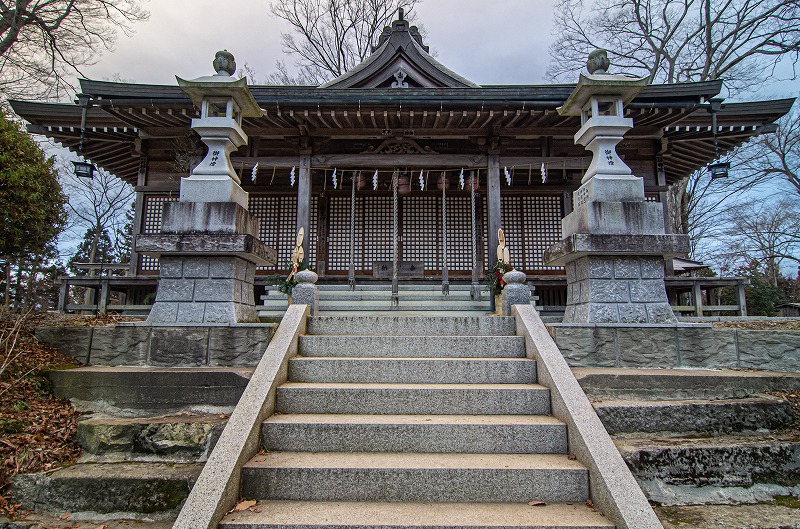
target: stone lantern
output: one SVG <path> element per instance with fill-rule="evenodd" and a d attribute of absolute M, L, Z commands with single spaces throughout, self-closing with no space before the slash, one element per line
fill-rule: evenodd
<path fill-rule="evenodd" d="M 248 194 L 241 188 L 239 179 L 230 161 L 230 153 L 247 143 L 248 138 L 242 129 L 242 117 L 259 117 L 263 113 L 249 91 L 245 79 L 231 79 L 236 65 L 230 52 L 217 52 L 214 65 L 218 74 L 189 81 L 178 78 L 178 84 L 201 111 L 200 119 L 192 119 L 192 127 L 208 147 L 207 155 L 188 177 L 181 180 L 179 201 L 164 204 L 161 233 L 136 236 L 136 248 L 138 252 L 159 258 L 160 274 L 156 299 L 148 317 L 147 324 L 154 325 L 194 324 L 205 325 L 228 325 L 258 322 L 254 299 L 254 279 L 256 267 L 276 264 L 276 251 L 258 240 L 259 220 L 248 212 Z"/>
<path fill-rule="evenodd" d="M 666 234 L 662 204 L 645 202 L 643 179 L 635 176 L 616 152 L 616 146 L 633 126 L 633 120 L 624 116 L 625 105 L 635 98 L 647 84 L 646 79 L 607 73 L 609 62 L 604 50 L 596 50 L 590 55 L 587 67 L 590 74 L 581 74 L 577 87 L 558 111 L 563 115 L 581 116 L 581 127 L 574 137 L 576 143 L 583 146 L 593 154 L 592 162 L 582 179 L 582 186 L 573 194 L 573 211 L 562 220 L 562 240 L 545 251 L 544 259 L 548 266 L 565 265 L 568 284 L 568 297 L 564 323 L 667 323 L 677 321 L 665 296 L 663 259 L 689 253 L 688 236 Z"/>
<path fill-rule="evenodd" d="M 242 129 L 242 117 L 260 117 L 263 113 L 249 91 L 245 78 L 232 79 L 236 66 L 233 55 L 226 51 L 219 51 L 213 64 L 218 74 L 189 81 L 176 77 L 178 84 L 200 110 L 200 118 L 192 120 L 191 127 L 208 147 L 207 155 L 188 178 L 182 178 L 179 200 L 193 202 L 234 202 L 247 209 L 247 193 L 242 190 L 240 180 L 230 161 L 230 154 L 248 142 L 248 137 Z"/>

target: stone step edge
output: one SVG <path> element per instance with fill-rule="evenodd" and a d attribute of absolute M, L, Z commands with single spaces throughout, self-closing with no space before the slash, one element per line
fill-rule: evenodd
<path fill-rule="evenodd" d="M 584 504 L 552 504 L 533 507 L 523 503 L 420 503 L 390 502 L 305 502 L 299 501 L 261 500 L 249 510 L 228 514 L 220 524 L 220 529 L 244 526 L 249 528 L 261 525 L 270 527 L 281 526 L 307 529 L 324 527 L 376 529 L 390 527 L 398 529 L 410 528 L 451 528 L 456 529 L 477 528 L 537 528 L 612 529 L 614 525 L 599 513 Z"/>

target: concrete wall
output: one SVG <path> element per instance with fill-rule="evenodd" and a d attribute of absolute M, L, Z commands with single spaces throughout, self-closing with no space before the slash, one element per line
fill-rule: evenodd
<path fill-rule="evenodd" d="M 257 365 L 275 330 L 275 324 L 255 324 L 234 326 L 191 326 L 169 327 L 134 326 L 56 328 L 45 327 L 36 329 L 36 337 L 42 342 L 56 347 L 61 353 L 74 357 L 84 364 L 103 366 L 219 367 L 236 366 L 240 367 Z"/>
<path fill-rule="evenodd" d="M 549 324 L 549 331 L 571 367 L 675 368 L 733 368 L 784 371 L 800 371 L 800 331 L 784 330 L 748 330 L 729 328 L 714 328 L 708 324 L 651 325 L 581 324 Z"/>

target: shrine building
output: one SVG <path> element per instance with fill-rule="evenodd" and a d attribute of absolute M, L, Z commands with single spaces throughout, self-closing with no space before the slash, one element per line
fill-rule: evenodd
<path fill-rule="evenodd" d="M 265 276 L 287 268 L 298 228 L 305 228 L 305 260 L 320 275 L 319 283 L 387 279 L 378 268 L 392 260 L 394 238 L 406 280 L 476 283 L 496 263 L 497 230 L 502 227 L 513 265 L 544 293 L 550 283 L 565 289 L 564 268 L 545 265 L 542 252 L 561 239 L 561 220 L 572 210 L 573 196 L 592 157 L 573 137 L 581 126 L 580 116 L 562 115 L 558 112 L 575 88 L 574 84 L 478 86 L 433 59 L 417 28 L 401 18 L 384 30 L 370 57 L 347 73 L 320 86 L 249 86 L 264 115 L 242 121 L 250 142 L 230 156 L 244 189 L 249 195 L 249 211 L 260 220 L 260 239 L 278 252 L 278 265 L 258 269 Z M 178 199 L 180 182 L 204 156 L 204 147 L 189 125 L 200 111 L 179 86 L 81 80 L 77 104 L 11 101 L 12 109 L 29 123 L 28 132 L 44 135 L 77 152 L 84 123 L 81 153 L 87 160 L 136 187 L 134 235 L 159 233 L 163 204 Z M 668 186 L 715 161 L 715 138 L 723 155 L 756 136 L 776 130 L 774 122 L 790 110 L 792 99 L 724 104 L 716 113 L 716 130 L 712 130 L 712 101 L 719 96 L 723 81 L 647 85 L 624 109 L 634 125 L 617 148 L 620 157 L 644 183 L 646 200 L 662 204 L 666 220 Z M 159 275 L 157 259 L 132 253 L 130 274 L 137 277 Z M 399 175 L 397 209 L 393 207 L 392 175 Z"/>

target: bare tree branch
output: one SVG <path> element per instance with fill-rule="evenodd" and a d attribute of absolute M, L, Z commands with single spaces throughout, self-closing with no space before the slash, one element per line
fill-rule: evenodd
<path fill-rule="evenodd" d="M 130 36 L 132 24 L 147 19 L 150 14 L 140 6 L 141 0 L 15 0 L 11 2 L 0 2 L 0 93 L 6 98 L 24 97 L 29 98 L 58 98 L 74 89 L 70 78 L 84 66 L 92 64 L 103 49 L 112 49 L 119 31 Z"/>
<path fill-rule="evenodd" d="M 407 19 L 413 20 L 413 8 L 420 0 L 277 0 L 269 4 L 272 14 L 288 23 L 291 31 L 281 34 L 284 52 L 296 59 L 296 65 L 300 73 L 296 78 L 286 74 L 285 64 L 279 62 L 283 67 L 283 74 L 280 68 L 274 80 L 286 81 L 299 79 L 304 84 L 320 84 L 345 73 L 368 57 L 374 44 L 382 29 L 396 18 L 400 7 L 408 13 Z"/>

